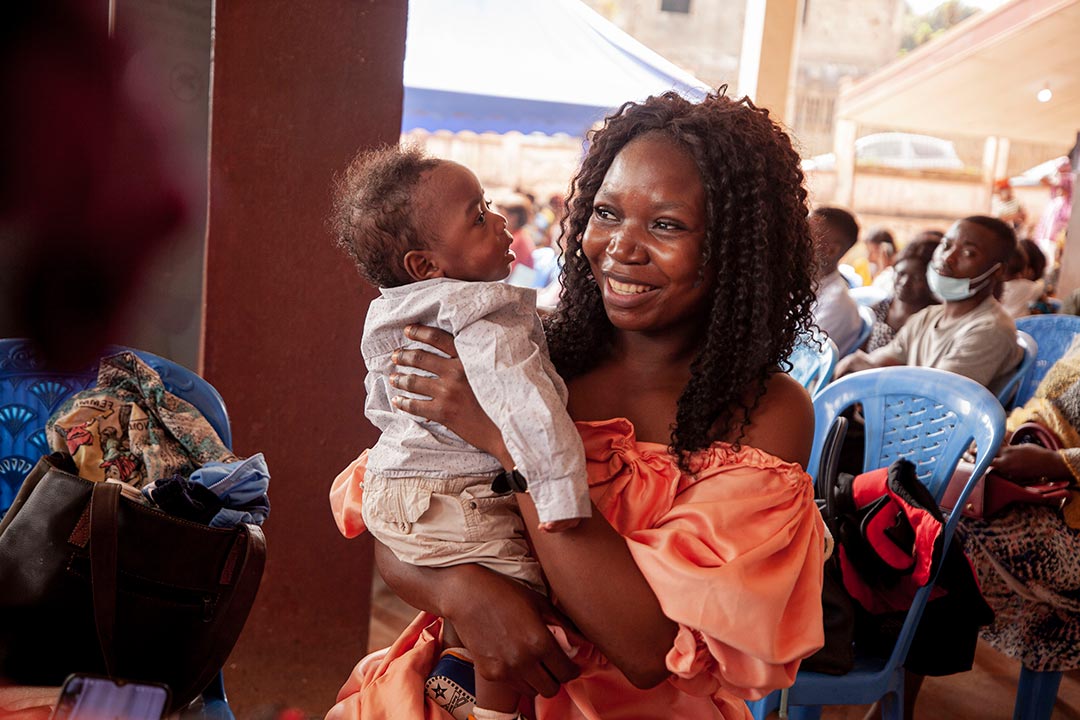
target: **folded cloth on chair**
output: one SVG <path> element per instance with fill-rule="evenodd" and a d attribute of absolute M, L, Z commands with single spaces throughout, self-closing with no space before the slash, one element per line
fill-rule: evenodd
<path fill-rule="evenodd" d="M 152 480 L 177 475 L 188 477 L 199 467 L 209 462 L 233 462 L 238 459 L 225 445 L 199 410 L 166 390 L 159 374 L 131 351 L 102 358 L 99 365 L 98 384 L 74 395 L 62 404 L 45 426 L 51 450 L 69 452 L 75 461 L 79 476 L 92 481 L 116 479 L 140 488 Z"/>
<path fill-rule="evenodd" d="M 267 492 L 270 478 L 263 453 L 257 453 L 249 458 L 226 463 L 211 462 L 194 471 L 187 483 L 198 486 L 210 492 L 219 500 L 217 511 L 207 523 L 213 527 L 232 527 L 241 522 L 262 525 L 271 509 Z M 160 498 L 164 489 L 166 499 L 175 490 L 169 489 L 171 479 L 158 480 L 144 488 L 143 493 L 167 510 Z"/>

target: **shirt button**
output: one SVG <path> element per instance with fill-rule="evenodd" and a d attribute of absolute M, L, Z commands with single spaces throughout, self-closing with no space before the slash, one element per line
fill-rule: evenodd
<path fill-rule="evenodd" d="M 470 508 L 475 510 L 478 507 L 476 502 L 470 502 Z"/>

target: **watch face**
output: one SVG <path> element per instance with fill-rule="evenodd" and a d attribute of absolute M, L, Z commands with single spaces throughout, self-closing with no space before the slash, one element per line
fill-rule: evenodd
<path fill-rule="evenodd" d="M 526 492 L 528 484 L 526 478 L 514 468 L 509 474 L 509 483 L 515 492 Z"/>
<path fill-rule="evenodd" d="M 516 469 L 509 471 L 504 470 L 494 477 L 491 486 L 493 492 L 500 495 L 504 495 L 513 492 L 526 492 L 527 488 L 527 481 Z"/>

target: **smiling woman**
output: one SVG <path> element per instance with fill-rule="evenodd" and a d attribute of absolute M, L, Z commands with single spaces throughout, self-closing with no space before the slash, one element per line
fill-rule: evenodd
<path fill-rule="evenodd" d="M 550 603 L 521 585 L 475 565 L 432 568 L 403 563 L 378 542 L 375 556 L 387 584 L 409 603 L 426 610 L 391 648 L 358 665 L 328 717 L 446 720 L 444 666 L 463 664 L 449 644 L 445 618 L 472 654 L 477 677 L 500 681 L 528 695 L 517 710 L 535 720 L 598 720 L 611 717 L 737 719 L 749 716 L 744 700 L 792 683 L 800 661 L 822 645 L 821 592 L 824 531 L 805 466 L 813 434 L 812 406 L 804 389 L 782 371 L 782 362 L 810 321 L 813 261 L 802 178 L 790 141 L 762 108 L 716 94 L 696 104 L 671 93 L 622 106 L 594 135 L 569 197 L 563 296 L 546 329 L 554 366 L 567 382 L 569 411 L 585 458 L 593 515 L 558 534 L 539 531 L 534 483 L 545 479 L 525 473 L 514 488 L 526 532 L 551 594 Z M 458 359 L 463 339 L 429 327 L 413 327 L 408 336 L 439 349 L 440 355 L 407 349 L 396 362 L 434 375 L 399 374 L 391 383 L 410 394 L 397 407 L 447 427 L 514 471 L 511 429 L 492 424 L 474 396 L 471 370 Z M 360 465 L 336 481 L 331 501 L 340 526 L 348 527 L 368 482 Z M 553 435 L 548 422 L 523 428 L 537 443 Z M 424 698 L 424 684 L 435 687 L 436 697 Z M 475 718 L 516 717 L 475 712 Z"/>

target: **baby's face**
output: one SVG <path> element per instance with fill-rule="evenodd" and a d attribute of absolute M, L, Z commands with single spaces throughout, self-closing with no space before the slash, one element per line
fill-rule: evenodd
<path fill-rule="evenodd" d="M 422 177 L 419 191 L 423 210 L 422 227 L 430 228 L 438 237 L 429 251 L 434 262 L 442 272 L 442 276 L 467 281 L 498 281 L 508 276 L 515 257 L 509 248 L 514 238 L 507 229 L 507 220 L 489 206 L 479 181 L 470 170 L 454 162 L 445 161 Z"/>

